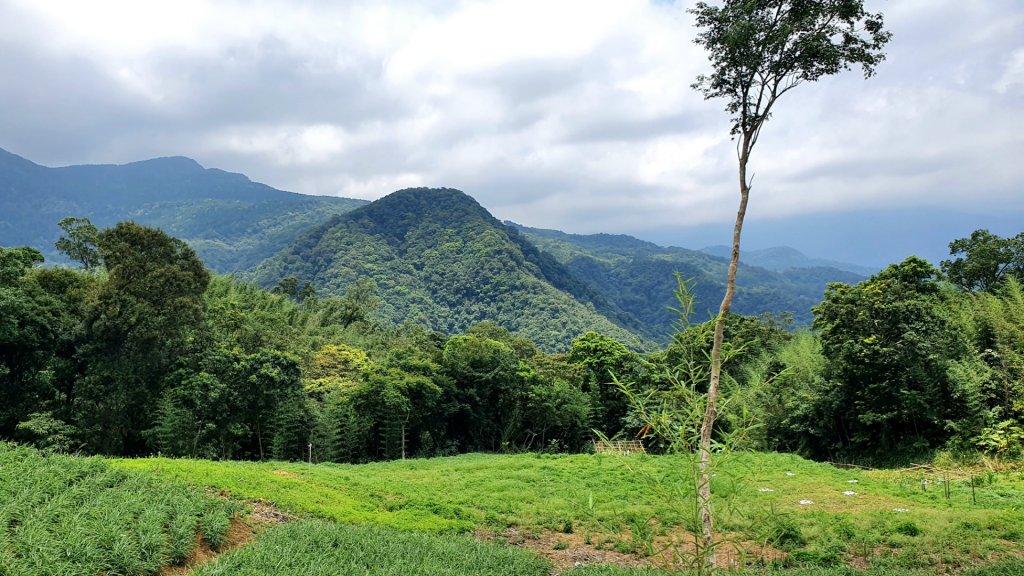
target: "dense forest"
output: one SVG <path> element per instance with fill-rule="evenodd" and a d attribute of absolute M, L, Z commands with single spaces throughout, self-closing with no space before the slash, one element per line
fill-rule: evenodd
<path fill-rule="evenodd" d="M 86 219 L 64 219 L 57 248 L 80 267 L 45 267 L 38 249 L 0 248 L 0 435 L 51 450 L 126 455 L 151 453 L 233 459 L 292 459 L 347 462 L 497 450 L 585 451 L 595 433 L 630 438 L 650 428 L 623 388 L 652 406 L 694 402 L 702 388 L 698 375 L 710 345 L 709 325 L 680 317 L 670 343 L 652 352 L 596 331 L 583 332 L 555 354 L 493 322 L 478 322 L 453 335 L 432 331 L 415 322 L 394 323 L 381 319 L 388 298 L 373 281 L 359 277 L 334 296 L 318 295 L 314 286 L 288 276 L 271 290 L 209 272 L 191 247 L 159 230 L 130 222 L 99 229 Z M 829 284 L 809 329 L 794 329 L 785 316 L 730 316 L 723 434 L 744 427 L 746 447 L 794 452 L 820 459 L 871 460 L 908 457 L 938 448 L 1020 453 L 1024 434 L 1024 234 L 1005 239 L 980 230 L 950 244 L 951 256 L 939 269 L 913 256 L 857 284 Z M 644 441 L 655 451 L 664 439 L 648 434 Z"/>

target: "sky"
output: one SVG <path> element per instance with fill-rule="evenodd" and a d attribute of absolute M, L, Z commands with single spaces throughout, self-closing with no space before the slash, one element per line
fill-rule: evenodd
<path fill-rule="evenodd" d="M 685 1 L 593 0 L 160 1 L 0 0 L 0 147 L 46 166 L 126 162 L 178 154 L 288 191 L 371 199 L 411 186 L 448 186 L 466 191 L 498 217 L 531 226 L 581 233 L 608 232 L 671 240 L 673 230 L 730 229 L 738 198 L 735 150 L 723 101 L 706 101 L 689 86 L 709 68 Z M 979 223 L 1024 212 L 1024 3 L 1019 0 L 866 0 L 867 9 L 882 12 L 893 38 L 875 76 L 867 80 L 856 70 L 801 86 L 781 99 L 751 158 L 754 179 L 749 221 L 787 224 L 884 209 L 913 215 L 970 213 Z"/>

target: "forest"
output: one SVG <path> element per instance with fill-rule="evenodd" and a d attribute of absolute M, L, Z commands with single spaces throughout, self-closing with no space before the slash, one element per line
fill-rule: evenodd
<path fill-rule="evenodd" d="M 486 451 L 589 451 L 595 436 L 642 440 L 655 453 L 669 444 L 662 430 L 693 425 L 681 419 L 650 426 L 651 414 L 672 418 L 702 396 L 700 373 L 711 345 L 710 323 L 694 321 L 686 314 L 686 278 L 680 277 L 675 330 L 667 346 L 648 347 L 593 331 L 578 334 L 566 348 L 553 353 L 491 321 L 479 322 L 456 334 L 435 333 L 414 322 L 394 323 L 381 317 L 382 300 L 375 282 L 358 278 L 336 296 L 319 296 L 312 285 L 289 276 L 269 291 L 230 276 L 212 274 L 187 244 L 157 229 L 126 221 L 100 229 L 84 218 L 67 218 L 57 246 L 77 267 L 45 266 L 41 252 L 32 248 L 0 248 L 0 436 L 50 451 L 125 456 L 156 454 L 200 458 L 354 463 Z M 907 462 L 940 451 L 1021 456 L 1024 443 L 1024 234 L 1006 239 L 981 230 L 950 243 L 950 257 L 938 267 L 912 256 L 856 284 L 830 283 L 809 327 L 796 327 L 783 314 L 728 317 L 722 436 L 739 431 L 741 448 L 795 453 L 818 460 L 883 464 Z"/>

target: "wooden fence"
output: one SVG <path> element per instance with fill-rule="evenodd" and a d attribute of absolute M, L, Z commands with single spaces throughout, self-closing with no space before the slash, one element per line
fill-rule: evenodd
<path fill-rule="evenodd" d="M 601 454 L 631 455 L 638 454 L 646 454 L 646 450 L 641 442 L 636 440 L 624 441 L 594 440 L 595 452 Z"/>

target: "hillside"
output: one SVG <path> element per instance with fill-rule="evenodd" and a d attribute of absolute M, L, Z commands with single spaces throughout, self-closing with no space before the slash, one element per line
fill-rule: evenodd
<path fill-rule="evenodd" d="M 675 316 L 666 308 L 678 306 L 674 296 L 676 286 L 675 273 L 692 282 L 692 289 L 696 298 L 693 321 L 703 321 L 715 313 L 724 293 L 727 261 L 703 252 L 673 247 L 663 247 L 628 236 L 606 234 L 582 235 L 516 226 L 525 237 L 563 264 L 577 277 L 588 284 L 626 314 L 639 320 L 648 336 L 662 341 L 671 331 Z M 856 274 L 830 267 L 795 268 L 779 272 L 741 263 L 737 276 L 738 287 L 733 306 L 735 312 L 749 314 L 790 312 L 797 323 L 806 324 L 812 320 L 811 308 L 820 302 L 827 282 L 857 283 L 864 278 Z"/>
<path fill-rule="evenodd" d="M 602 314 L 602 309 L 614 314 L 612 307 L 552 258 L 537 250 L 514 230 L 501 224 L 473 199 L 458 190 L 418 188 L 400 191 L 338 217 L 300 237 L 293 245 L 255 268 L 254 279 L 267 287 L 288 276 L 311 282 L 321 294 L 338 295 L 359 278 L 373 279 L 380 293 L 383 318 L 396 323 L 411 321 L 445 333 L 457 333 L 482 320 L 492 320 L 514 332 L 528 336 L 545 349 L 564 349 L 573 338 L 588 330 L 596 330 L 626 342 L 636 341 L 634 335 Z"/>
<path fill-rule="evenodd" d="M 222 273 L 248 268 L 286 246 L 301 232 L 330 218 L 365 203 L 360 200 L 302 195 L 278 190 L 250 180 L 243 175 L 203 167 L 193 160 L 182 157 L 159 158 L 122 165 L 89 165 L 52 168 L 39 165 L 0 148 L 0 246 L 29 245 L 41 250 L 49 261 L 61 259 L 53 246 L 60 233 L 57 223 L 66 216 L 87 217 L 101 227 L 129 219 L 159 228 L 190 243 L 209 267 Z"/>

